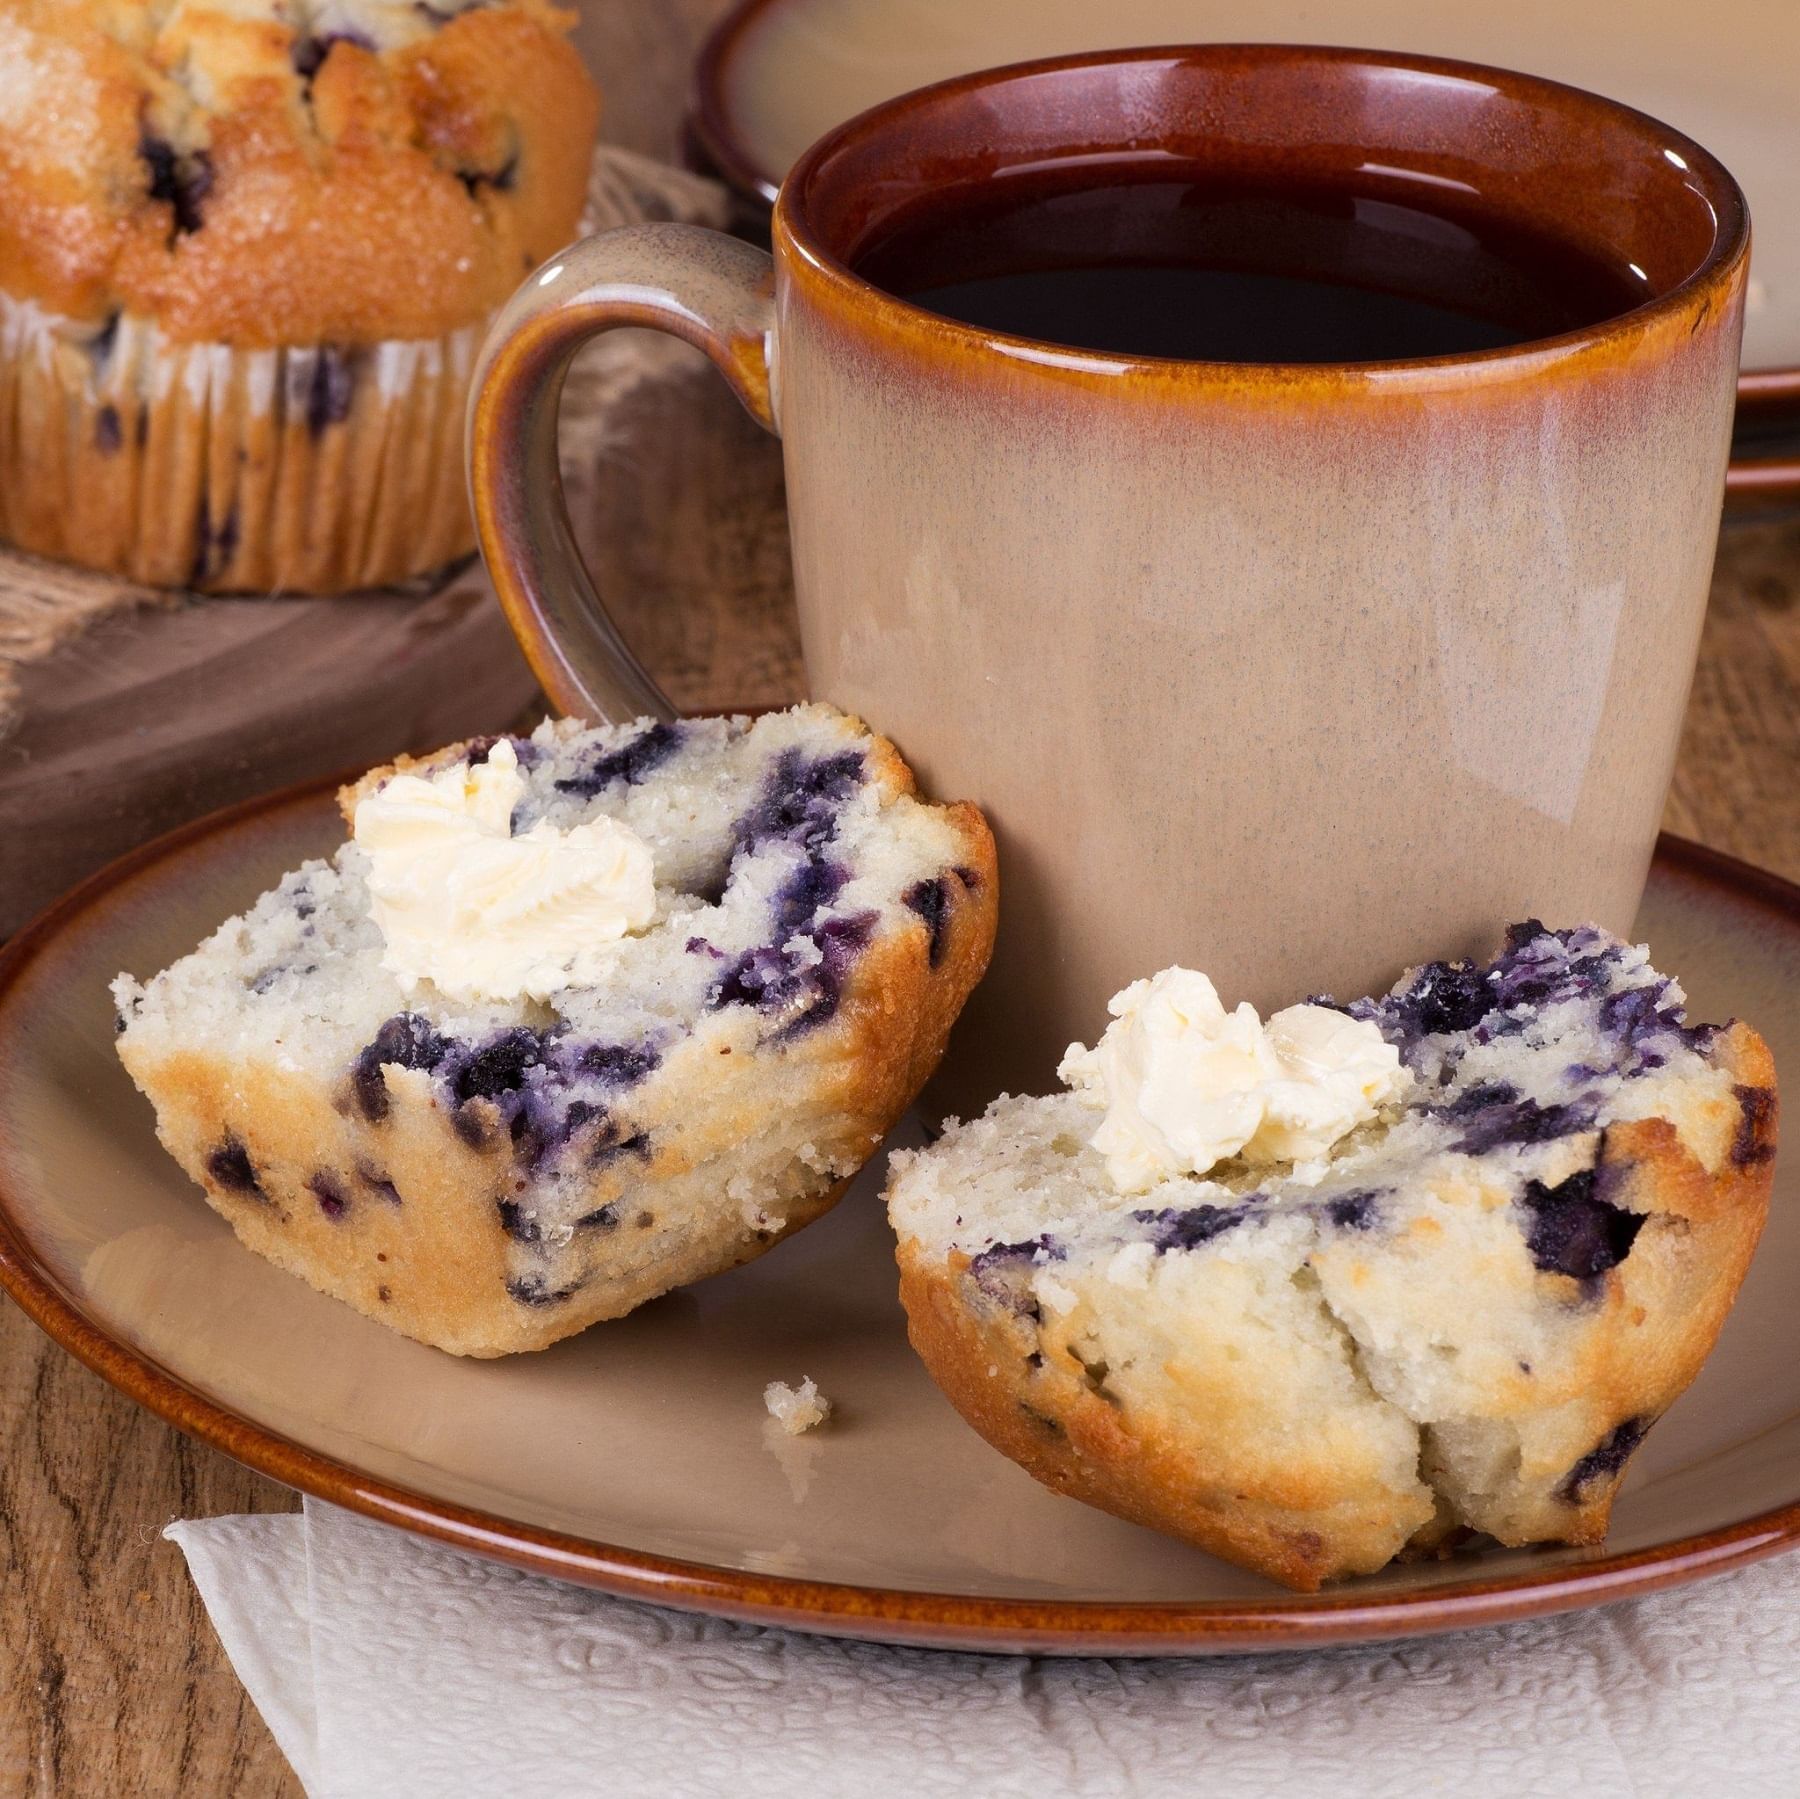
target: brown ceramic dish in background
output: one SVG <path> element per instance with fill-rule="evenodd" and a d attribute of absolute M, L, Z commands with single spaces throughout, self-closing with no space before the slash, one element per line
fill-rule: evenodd
<path fill-rule="evenodd" d="M 1268 42 L 1351 41 L 1511 68 L 1576 84 L 1661 117 L 1713 148 L 1747 190 L 1758 233 L 1739 392 L 1740 436 L 1726 482 L 1731 504 L 1800 499 L 1800 211 L 1791 171 L 1800 147 L 1792 71 L 1800 64 L 1800 11 L 1787 0 L 1732 0 L 1701 10 L 1682 0 L 1638 0 L 1626 32 L 1611 9 L 1569 7 L 1564 0 L 1517 0 L 1509 6 L 1443 6 L 1435 0 L 1358 0 L 1333 8 L 1312 0 L 1261 0 L 1250 18 L 1238 0 L 1119 0 L 1100 10 L 1088 0 L 990 0 L 978 7 L 946 8 L 937 0 L 743 0 L 713 28 L 695 63 L 688 137 L 695 162 L 732 184 L 747 223 L 766 222 L 781 180 L 807 146 L 845 119 L 901 93 L 971 71 L 1037 58 L 1180 40 L 1234 39 L 1248 31 Z"/>
<path fill-rule="evenodd" d="M 1631 924 L 1673 760 L 1713 558 L 1731 420 L 1749 241 L 1742 195 L 1707 151 L 1648 117 L 1554 83 L 1460 64 L 1355 51 L 1212 45 L 1072 58 L 967 77 L 890 102 L 828 135 L 798 162 L 774 210 L 774 258 L 722 236 L 657 227 L 594 238 L 559 257 L 514 297 L 485 345 L 470 425 L 471 482 L 484 551 L 521 640 L 557 705 L 613 718 L 662 709 L 660 696 L 613 631 L 573 551 L 556 484 L 555 399 L 569 357 L 595 331 L 649 323 L 706 347 L 755 416 L 782 435 L 802 632 L 811 688 L 891 734 L 931 790 L 971 794 L 995 823 L 1008 892 L 995 964 L 960 1025 L 939 1097 L 966 1104 L 1046 1086 L 1058 1056 L 1132 977 L 1181 960 L 1266 1010 L 1309 990 L 1375 991 L 1411 962 L 1484 949 L 1513 916 Z M 1558 337 L 1459 357 L 1308 366 L 1178 362 L 1076 351 L 956 324 L 882 292 L 852 270 L 894 218 L 1011 169 L 1142 155 L 1146 147 L 1213 173 L 1336 184 L 1400 201 L 1451 182 L 1491 219 L 1548 235 L 1642 284 L 1643 305 Z"/>

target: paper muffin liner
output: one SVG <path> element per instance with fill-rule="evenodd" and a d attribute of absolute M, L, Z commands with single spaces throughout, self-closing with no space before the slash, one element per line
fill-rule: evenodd
<path fill-rule="evenodd" d="M 474 532 L 463 482 L 464 405 L 484 324 L 429 340 L 259 349 L 170 341 L 153 322 L 122 314 L 97 330 L 0 294 L 0 537 L 23 549 L 158 586 L 220 591 L 330 593 L 395 584 L 436 570 L 473 550 Z"/>

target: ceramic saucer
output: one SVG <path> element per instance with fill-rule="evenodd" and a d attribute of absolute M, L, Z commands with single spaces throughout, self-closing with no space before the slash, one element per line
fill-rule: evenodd
<path fill-rule="evenodd" d="M 907 1347 L 877 1169 L 830 1215 L 774 1254 L 531 1357 L 464 1362 L 395 1336 L 244 1251 L 155 1141 L 151 1111 L 116 1062 L 108 982 L 118 970 L 157 970 L 305 856 L 328 854 L 341 834 L 328 786 L 312 785 L 213 816 L 117 862 L 24 931 L 0 957 L 0 1282 L 51 1335 L 142 1405 L 290 1486 L 477 1553 L 637 1598 L 833 1634 L 948 1647 L 1116 1654 L 1241 1651 L 1422 1633 L 1592 1604 L 1739 1565 L 1800 1539 L 1800 1156 L 1782 1161 L 1766 1239 L 1712 1360 L 1633 1462 L 1604 1547 L 1485 1554 L 1399 1568 L 1307 1598 L 1049 1492 L 977 1439 L 936 1391 Z M 1749 1016 L 1786 1070 L 1800 1069 L 1800 889 L 1681 842 L 1665 840 L 1637 926 L 1663 966 L 1681 973 L 1697 1017 Z M 839 1409 L 825 1431 L 788 1439 L 765 1417 L 763 1384 L 811 1375 Z"/>

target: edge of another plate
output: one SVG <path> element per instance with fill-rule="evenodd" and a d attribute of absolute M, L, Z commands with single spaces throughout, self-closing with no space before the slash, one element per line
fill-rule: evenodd
<path fill-rule="evenodd" d="M 1800 1499 L 1713 1531 L 1581 1564 L 1468 1579 L 1424 1592 L 1361 1599 L 1354 1589 L 1249 1601 L 1144 1603 L 1010 1599 L 806 1581 L 663 1557 L 552 1531 L 457 1506 L 369 1476 L 261 1426 L 202 1394 L 114 1336 L 72 1302 L 33 1250 L 15 1198 L 0 1181 L 0 1286 L 46 1334 L 125 1395 L 190 1436 L 299 1491 L 462 1550 L 627 1598 L 827 1635 L 963 1651 L 1128 1655 L 1254 1652 L 1427 1634 L 1548 1614 L 1657 1590 L 1756 1561 L 1800 1542 Z M 0 952 L 0 1040 L 13 992 L 37 956 L 64 932 L 193 844 L 282 810 L 316 804 L 340 778 L 311 781 L 233 806 L 181 827 L 112 863 L 41 914 Z M 1800 922 L 1800 886 L 1690 841 L 1664 835 L 1658 859 Z"/>

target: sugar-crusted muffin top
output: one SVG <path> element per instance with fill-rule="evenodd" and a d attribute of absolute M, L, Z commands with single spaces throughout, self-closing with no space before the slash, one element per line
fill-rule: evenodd
<path fill-rule="evenodd" d="M 482 319 L 577 230 L 599 99 L 566 35 L 573 15 L 532 0 L 0 0 L 0 284 L 8 295 L 102 329 L 120 311 L 154 319 L 171 338 L 250 347 L 432 338 Z"/>

